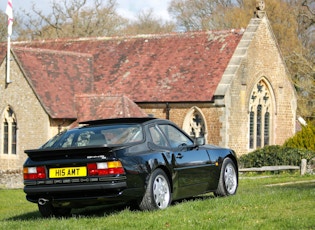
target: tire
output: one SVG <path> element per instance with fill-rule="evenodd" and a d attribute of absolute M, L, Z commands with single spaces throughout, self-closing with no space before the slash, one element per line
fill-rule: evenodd
<path fill-rule="evenodd" d="M 171 193 L 169 180 L 167 176 L 163 170 L 161 169 L 155 169 L 157 170 L 153 171 L 151 175 L 147 186 L 146 191 L 139 206 L 140 210 L 153 210 L 164 209 L 168 207 L 170 205 L 171 201 Z"/>
<path fill-rule="evenodd" d="M 70 208 L 61 208 L 53 207 L 53 205 L 49 202 L 46 203 L 42 205 L 38 204 L 38 208 L 40 213 L 44 218 L 57 217 L 66 217 L 70 216 L 71 210 Z"/>
<path fill-rule="evenodd" d="M 215 196 L 220 196 L 222 197 L 236 194 L 236 193 L 238 186 L 238 179 L 236 167 L 234 163 L 230 158 L 226 158 L 223 162 L 221 170 L 220 177 L 217 190 L 214 193 Z"/>

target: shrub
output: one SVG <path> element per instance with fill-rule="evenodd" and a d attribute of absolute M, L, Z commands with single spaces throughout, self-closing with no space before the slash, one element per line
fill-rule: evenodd
<path fill-rule="evenodd" d="M 242 155 L 239 159 L 240 167 L 242 168 L 257 167 L 268 166 L 285 165 L 289 165 L 300 166 L 301 160 L 305 159 L 308 161 L 315 157 L 315 151 L 305 149 L 301 149 L 289 147 L 284 147 L 277 145 L 267 146 L 263 148 L 254 151 L 245 155 Z"/>
<path fill-rule="evenodd" d="M 315 151 L 315 127 L 312 123 L 308 123 L 307 126 L 303 126 L 301 131 L 297 132 L 293 137 L 288 139 L 284 144 L 283 146 L 286 147 L 290 147 L 302 149 L 306 149 Z"/>

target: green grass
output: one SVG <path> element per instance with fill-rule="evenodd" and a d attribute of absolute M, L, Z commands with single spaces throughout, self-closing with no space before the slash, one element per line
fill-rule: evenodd
<path fill-rule="evenodd" d="M 315 229 L 315 218 L 314 214 L 315 200 L 315 175 L 311 176 L 304 176 L 284 174 L 265 177 L 253 176 L 243 176 L 240 180 L 240 185 L 237 195 L 224 198 L 214 198 L 211 193 L 196 198 L 175 203 L 170 207 L 165 210 L 151 212 L 131 211 L 127 208 L 123 207 L 98 207 L 74 210 L 72 217 L 60 219 L 53 218 L 49 219 L 42 218 L 37 210 L 37 205 L 26 201 L 25 196 L 22 190 L 8 190 L 4 189 L 0 190 L 0 229 L 46 229 L 60 229 L 64 230 L 69 229 L 157 229 L 243 229 Z M 294 182 L 291 184 L 283 184 L 281 183 Z"/>

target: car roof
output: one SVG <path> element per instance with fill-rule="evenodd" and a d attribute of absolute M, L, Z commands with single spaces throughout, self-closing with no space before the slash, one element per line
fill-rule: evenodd
<path fill-rule="evenodd" d="M 94 125 L 111 124 L 130 123 L 142 123 L 153 120 L 155 120 L 158 118 L 150 117 L 129 117 L 127 118 L 115 118 L 109 119 L 93 120 L 80 122 L 79 124 L 84 125 Z"/>

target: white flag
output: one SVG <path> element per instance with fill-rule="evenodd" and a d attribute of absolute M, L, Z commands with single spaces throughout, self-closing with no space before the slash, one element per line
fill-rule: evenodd
<path fill-rule="evenodd" d="M 8 34 L 10 37 L 12 33 L 13 17 L 12 2 L 12 0 L 8 0 L 7 8 L 6 9 L 6 13 L 8 17 Z"/>

